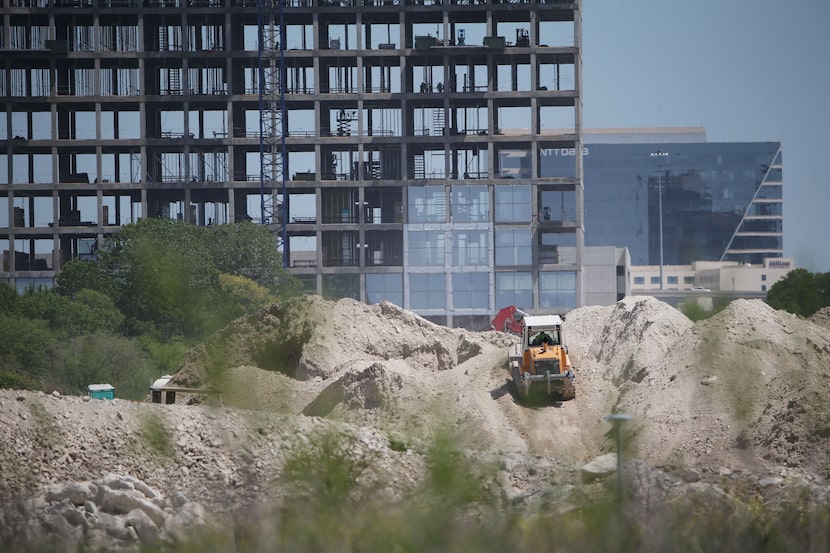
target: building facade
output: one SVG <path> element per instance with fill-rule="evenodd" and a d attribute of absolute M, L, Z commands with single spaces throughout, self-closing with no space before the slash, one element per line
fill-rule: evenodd
<path fill-rule="evenodd" d="M 630 276 L 631 282 L 630 293 L 637 295 L 675 295 L 676 293 L 709 294 L 734 297 L 764 297 L 772 286 L 796 268 L 794 261 L 789 258 L 776 257 L 766 259 L 760 264 L 750 264 L 727 261 L 722 262 L 698 261 L 688 265 L 668 265 L 663 267 L 664 280 L 662 289 L 660 285 L 660 266 L 636 266 L 631 268 Z M 589 251 L 593 248 L 585 248 Z"/>
<path fill-rule="evenodd" d="M 479 327 L 504 305 L 515 304 L 529 310 L 565 311 L 583 303 L 582 269 L 581 2 L 577 0 L 287 0 L 283 4 L 275 52 L 259 41 L 261 12 L 252 0 L 2 0 L 0 91 L 5 108 L 0 116 L 0 278 L 18 287 L 49 284 L 67 261 L 91 256 L 106 236 L 143 217 L 176 218 L 199 226 L 250 220 L 275 226 L 288 267 L 312 292 L 376 302 L 385 298 L 441 323 Z M 261 114 L 264 75 L 275 58 L 283 68 L 279 98 L 286 108 Z M 550 171 L 543 163 L 547 151 L 573 151 L 568 163 Z M 281 147 L 264 153 L 277 158 L 277 175 L 263 163 L 263 143 Z M 569 207 L 552 214 L 544 208 L 560 197 Z M 516 171 L 517 158 L 526 159 L 526 170 Z M 265 216 L 264 204 L 273 206 L 273 216 Z"/>
<path fill-rule="evenodd" d="M 706 142 L 703 128 L 676 128 L 672 129 L 629 129 L 585 130 L 583 151 L 585 190 L 585 243 L 589 246 L 613 246 L 629 248 L 632 266 L 689 265 L 697 261 L 720 261 L 763 266 L 766 259 L 783 257 L 783 177 L 781 144 L 777 142 Z M 556 172 L 563 166 L 563 153 L 554 151 L 542 157 L 543 172 Z"/>

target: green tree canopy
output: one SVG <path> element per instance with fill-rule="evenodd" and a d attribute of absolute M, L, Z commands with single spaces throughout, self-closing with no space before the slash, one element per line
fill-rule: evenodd
<path fill-rule="evenodd" d="M 276 249 L 273 235 L 267 227 L 249 222 L 243 222 L 235 224 L 205 227 L 209 234 L 209 243 L 213 250 L 214 264 L 220 273 L 247 278 L 265 288 L 275 295 L 282 297 L 295 297 L 302 294 L 303 288 L 299 280 L 290 275 L 282 266 L 282 258 Z"/>
<path fill-rule="evenodd" d="M 0 282 L 0 313 L 9 314 L 17 311 L 19 303 L 19 295 L 15 288 L 14 288 L 5 282 Z"/>
<path fill-rule="evenodd" d="M 111 293 L 126 318 L 126 328 L 132 336 L 151 332 L 160 338 L 183 336 L 189 339 L 199 339 L 230 321 L 232 317 L 240 315 L 238 307 L 261 306 L 261 293 L 296 294 L 301 288 L 293 277 L 283 270 L 273 237 L 266 227 L 249 223 L 203 227 L 170 220 L 146 219 L 128 225 L 108 240 L 99 252 L 101 270 L 110 284 Z M 233 295 L 229 298 L 219 278 L 221 274 L 244 277 L 266 289 L 235 286 Z M 66 290 L 78 289 L 78 284 L 66 283 Z M 254 296 L 243 301 L 241 296 L 246 290 Z M 229 302 L 234 303 L 234 308 L 228 310 Z"/>
<path fill-rule="evenodd" d="M 57 277 L 54 290 L 29 288 L 22 296 L 5 282 L 0 285 L 0 385 L 55 389 L 73 393 L 85 393 L 87 384 L 106 381 L 117 387 L 119 397 L 142 398 L 150 379 L 175 368 L 191 345 L 236 318 L 276 302 L 279 296 L 300 295 L 303 286 L 284 270 L 272 236 L 266 227 L 246 223 L 205 227 L 170 220 L 146 219 L 126 226 L 105 241 L 96 261 L 74 261 L 65 265 Z"/>
<path fill-rule="evenodd" d="M 112 281 L 97 262 L 90 260 L 75 260 L 64 264 L 56 277 L 55 291 L 62 295 L 73 297 L 83 289 L 93 289 L 114 298 L 115 292 Z"/>
<path fill-rule="evenodd" d="M 127 225 L 109 239 L 99 252 L 102 268 L 112 282 L 119 307 L 127 318 L 128 329 L 131 333 L 158 332 L 166 336 L 200 336 L 208 325 L 207 309 L 217 289 L 218 273 L 212 263 L 207 241 L 196 226 L 174 221 L 159 219 L 144 219 L 135 224 Z"/>
<path fill-rule="evenodd" d="M 49 352 L 56 341 L 55 333 L 50 330 L 47 322 L 39 319 L 31 319 L 19 314 L 0 314 L 0 367 L 31 376 L 40 375 L 50 367 L 50 356 Z"/>
<path fill-rule="evenodd" d="M 29 288 L 20 299 L 18 313 L 31 319 L 44 320 L 57 335 L 75 335 L 102 330 L 110 332 L 119 330 L 124 318 L 110 297 L 97 291 L 86 289 L 79 291 L 75 299 L 61 295 L 49 289 L 43 288 Z"/>
<path fill-rule="evenodd" d="M 53 369 L 44 379 L 47 389 L 58 389 L 63 393 L 85 395 L 89 384 L 106 383 L 114 386 L 117 397 L 138 400 L 143 399 L 147 396 L 150 384 L 158 375 L 157 370 L 136 341 L 104 332 L 97 332 L 72 338 L 64 342 L 52 352 Z"/>
<path fill-rule="evenodd" d="M 268 289 L 245 277 L 235 275 L 223 274 L 219 276 L 220 289 L 225 307 L 225 314 L 230 320 L 276 302 L 278 298 L 270 293 Z"/>
<path fill-rule="evenodd" d="M 782 309 L 806 317 L 810 316 L 823 307 L 830 305 L 830 273 L 812 273 L 803 268 L 799 268 L 792 271 L 773 285 L 767 293 L 766 302 L 775 309 Z"/>
<path fill-rule="evenodd" d="M 243 222 L 231 225 L 222 225 L 206 227 L 207 237 L 215 267 L 221 273 L 243 276 L 269 289 L 273 288 L 281 272 L 281 257 L 276 249 L 274 239 L 267 227 L 249 222 Z"/>

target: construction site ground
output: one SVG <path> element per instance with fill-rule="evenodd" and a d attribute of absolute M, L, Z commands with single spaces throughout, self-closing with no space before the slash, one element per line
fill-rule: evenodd
<path fill-rule="evenodd" d="M 168 498 L 178 493 L 203 506 L 206 514 L 227 512 L 251 502 L 279 497 L 273 485 L 285 459 L 308 445 L 322 431 L 352 436 L 351 454 L 371 462 L 360 479 L 378 484 L 391 501 L 417 484 L 423 475 L 423 448 L 438 431 L 451 432 L 457 448 L 494 461 L 499 468 L 493 491 L 515 505 L 557 485 L 579 484 L 582 466 L 616 449 L 608 414 L 627 414 L 625 457 L 682 484 L 703 481 L 723 485 L 723 479 L 748 474 L 759 488 L 798 481 L 826 498 L 830 465 L 830 311 L 825 309 L 809 320 L 775 310 L 758 300 L 737 300 L 711 318 L 694 323 L 673 307 L 651 297 L 629 297 L 611 306 L 579 308 L 567 314 L 563 332 L 577 376 L 575 400 L 519 403 L 507 369 L 507 351 L 517 338 L 497 331 L 476 332 L 440 327 L 392 304 L 369 305 L 346 299 L 335 302 L 305 297 L 301 316 L 314 323 L 311 339 L 291 366 L 259 368 L 278 334 L 285 331 L 286 311 L 273 307 L 236 321 L 189 355 L 170 383 L 189 388 L 206 386 L 218 351 L 227 366 L 216 396 L 180 396 L 175 406 L 0 389 L 0 491 L 8 502 L 40 496 L 30 509 L 48 506 L 43 490 L 117 475 L 142 483 Z M 18 517 L 5 513 L 6 534 L 32 513 L 17 508 Z M 155 430 L 165 437 L 159 446 Z"/>

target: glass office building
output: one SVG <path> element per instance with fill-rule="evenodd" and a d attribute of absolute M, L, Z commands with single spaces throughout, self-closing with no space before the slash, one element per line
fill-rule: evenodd
<path fill-rule="evenodd" d="M 737 261 L 742 263 L 763 264 L 764 258 L 783 257 L 782 195 L 782 154 L 779 142 L 715 142 L 693 141 L 662 142 L 660 138 L 670 140 L 689 136 L 642 132 L 640 143 L 630 142 L 638 137 L 637 131 L 628 131 L 624 142 L 593 142 L 610 138 L 606 135 L 586 131 L 583 158 L 584 167 L 585 245 L 628 247 L 632 265 L 657 265 L 662 263 L 666 265 L 683 265 L 698 261 Z M 560 173 L 573 165 L 572 153 L 565 150 L 541 151 L 542 176 Z M 553 195 L 541 207 L 541 217 L 550 211 L 574 209 L 564 194 L 560 198 Z"/>

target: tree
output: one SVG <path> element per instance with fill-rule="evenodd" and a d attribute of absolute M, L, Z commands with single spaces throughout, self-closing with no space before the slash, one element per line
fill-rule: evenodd
<path fill-rule="evenodd" d="M 823 307 L 830 305 L 830 273 L 812 273 L 801 267 L 790 272 L 783 278 L 774 284 L 767 293 L 766 302 L 775 309 L 782 309 L 806 317 L 810 316 Z"/>
<path fill-rule="evenodd" d="M 282 257 L 277 250 L 273 235 L 267 227 L 247 222 L 235 223 L 237 224 L 206 227 L 210 234 L 209 243 L 213 249 L 213 256 L 217 270 L 221 273 L 245 277 L 270 290 L 273 294 L 283 297 L 295 297 L 301 295 L 303 291 L 302 283 L 282 268 Z"/>
<path fill-rule="evenodd" d="M 5 282 L 0 282 L 0 313 L 4 313 L 9 314 L 17 311 L 19 303 L 19 295 L 15 288 L 14 288 Z"/>
<path fill-rule="evenodd" d="M 114 298 L 113 282 L 97 262 L 90 260 L 75 260 L 65 263 L 56 277 L 56 285 L 54 290 L 61 295 L 73 297 L 79 292 L 84 289 L 96 290 Z"/>
<path fill-rule="evenodd" d="M 276 302 L 278 298 L 269 292 L 269 290 L 250 279 L 235 275 L 223 274 L 218 277 L 226 316 L 231 319 L 241 316 Z"/>
<path fill-rule="evenodd" d="M 273 288 L 281 270 L 281 257 L 277 251 L 274 239 L 267 227 L 246 222 L 235 224 L 206 227 L 216 269 L 221 273 L 245 277 L 267 288 Z"/>
<path fill-rule="evenodd" d="M 109 296 L 93 290 L 87 289 L 80 290 L 74 299 L 45 288 L 34 289 L 30 287 L 20 299 L 18 312 L 23 316 L 45 321 L 56 334 L 62 336 L 73 336 L 103 330 L 109 332 L 120 330 L 124 317 Z"/>
<path fill-rule="evenodd" d="M 57 342 L 55 333 L 50 330 L 46 321 L 35 319 L 31 319 L 19 314 L 8 315 L 0 313 L 0 366 L 5 370 L 33 378 L 38 378 L 47 371 L 50 366 L 52 345 Z"/>
<path fill-rule="evenodd" d="M 210 306 L 218 291 L 218 272 L 215 267 L 206 235 L 199 227 L 176 221 L 157 219 L 144 219 L 135 224 L 127 225 L 109 239 L 99 253 L 103 270 L 113 283 L 119 307 L 127 318 L 128 329 L 134 334 L 155 332 L 168 337 L 181 335 L 198 338 L 212 327 L 209 314 Z"/>
<path fill-rule="evenodd" d="M 65 393 L 85 395 L 89 384 L 106 383 L 113 385 L 118 397 L 137 400 L 143 399 L 147 396 L 150 383 L 158 376 L 156 369 L 136 341 L 104 332 L 97 332 L 67 340 L 52 352 L 52 369 L 46 382 L 47 389 L 57 389 Z"/>
<path fill-rule="evenodd" d="M 178 336 L 197 340 L 226 324 L 243 309 L 254 308 L 264 305 L 260 295 L 266 292 L 284 297 L 299 295 L 302 291 L 301 283 L 282 268 L 274 240 L 267 228 L 249 223 L 203 227 L 170 220 L 146 219 L 124 227 L 107 241 L 99 252 L 100 270 L 109 282 L 106 288 L 126 317 L 125 327 L 130 335 L 153 333 L 156 339 L 163 340 Z M 234 284 L 233 294 L 228 298 L 227 281 L 223 284 L 219 278 L 222 274 L 244 278 L 257 286 Z M 73 277 L 61 290 L 76 290 L 81 286 Z M 83 276 L 88 269 L 75 268 L 76 275 Z M 244 293 L 250 293 L 251 297 L 243 300 Z"/>

